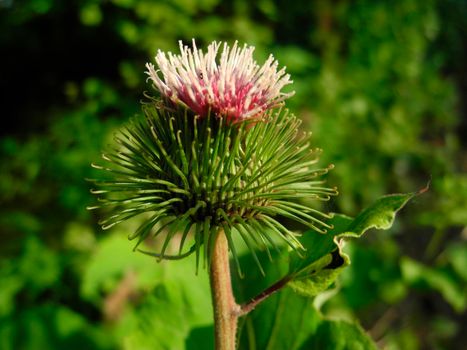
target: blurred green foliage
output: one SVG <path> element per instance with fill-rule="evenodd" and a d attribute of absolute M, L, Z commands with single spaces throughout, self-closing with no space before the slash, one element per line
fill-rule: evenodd
<path fill-rule="evenodd" d="M 132 223 L 104 234 L 97 225 L 97 218 L 84 208 L 93 201 L 86 178 L 95 176 L 89 165 L 112 140 L 115 129 L 138 111 L 143 91 L 152 89 L 145 83 L 144 65 L 158 50 L 177 50 L 178 41 L 196 38 L 200 45 L 214 40 L 241 41 L 257 46 L 256 58 L 262 61 L 271 51 L 293 76 L 296 94 L 287 104 L 315 135 L 315 145 L 324 149 L 322 164 L 335 163 L 328 182 L 339 187 L 340 195 L 327 209 L 353 215 L 384 193 L 417 191 L 431 179 L 431 190 L 408 206 L 390 231 L 373 235 L 345 247 L 353 262 L 320 305 L 322 314 L 349 322 L 359 318 L 363 328 L 385 349 L 461 349 L 466 342 L 467 248 L 466 70 L 467 2 L 460 0 L 349 1 L 219 0 L 186 0 L 164 1 L 136 0 L 0 0 L 0 45 L 2 53 L 0 88 L 3 101 L 0 147 L 0 235 L 0 349 L 117 349 L 209 349 L 212 337 L 209 290 L 203 270 L 197 278 L 190 260 L 157 264 L 153 260 L 132 252 L 126 237 L 138 223 Z M 348 325 L 315 324 L 322 334 L 339 334 Z M 310 340 L 310 348 L 323 349 L 322 345 Z M 305 309 L 313 327 L 312 309 Z"/>

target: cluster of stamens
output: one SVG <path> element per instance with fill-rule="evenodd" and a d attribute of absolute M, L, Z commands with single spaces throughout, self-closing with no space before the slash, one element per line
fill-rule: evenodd
<path fill-rule="evenodd" d="M 208 46 L 206 54 L 197 49 L 195 41 L 192 49 L 180 42 L 181 55 L 176 55 L 159 51 L 156 56 L 157 70 L 151 62 L 147 64 L 147 73 L 157 90 L 175 104 L 183 104 L 200 116 L 204 116 L 210 113 L 235 121 L 239 121 L 261 115 L 264 111 L 278 106 L 280 102 L 293 95 L 293 92 L 287 93 L 280 92 L 283 87 L 292 83 L 289 75 L 285 73 L 285 67 L 278 71 L 278 63 L 271 55 L 261 67 L 254 61 L 253 56 L 254 47 L 244 45 L 241 49 L 236 42 L 231 48 L 225 42 L 219 59 L 217 59 L 222 43 L 214 42 Z"/>

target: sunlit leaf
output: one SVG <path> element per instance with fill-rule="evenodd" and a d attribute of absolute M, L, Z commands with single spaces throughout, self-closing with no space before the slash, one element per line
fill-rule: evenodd
<path fill-rule="evenodd" d="M 144 349 L 148 348 L 176 350 L 185 349 L 198 349 L 192 344 L 202 333 L 205 344 L 213 344 L 211 297 L 206 273 L 195 274 L 195 256 L 178 261 L 165 261 L 158 263 L 157 261 L 137 252 L 133 252 L 128 245 L 128 241 L 121 231 L 103 240 L 85 268 L 82 290 L 83 297 L 101 307 L 104 317 L 115 325 L 114 335 L 123 344 L 125 349 Z"/>
<path fill-rule="evenodd" d="M 411 199 L 419 193 L 409 193 L 407 194 L 395 194 L 382 197 L 373 204 L 364 210 L 354 219 L 337 214 L 331 221 L 334 228 L 324 235 L 319 235 L 311 231 L 304 233 L 300 240 L 306 251 L 304 258 L 292 254 L 290 266 L 290 273 L 292 280 L 289 284 L 294 290 L 303 295 L 314 296 L 329 287 L 343 269 L 350 264 L 350 258 L 341 250 L 347 238 L 357 238 L 370 229 L 389 229 L 393 223 L 397 212 Z"/>

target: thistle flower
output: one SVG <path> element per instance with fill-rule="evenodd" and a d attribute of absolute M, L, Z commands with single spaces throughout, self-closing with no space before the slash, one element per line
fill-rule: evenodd
<path fill-rule="evenodd" d="M 261 67 L 254 61 L 253 56 L 254 47 L 244 45 L 242 49 L 235 42 L 231 49 L 225 42 L 218 62 L 217 57 L 222 43 L 214 42 L 208 46 L 206 54 L 197 48 L 193 39 L 193 50 L 179 42 L 181 55 L 174 55 L 170 52 L 167 54 L 159 50 L 155 59 L 159 67 L 157 71 L 152 63 L 146 64 L 147 72 L 155 87 L 163 96 L 176 104 L 180 103 L 186 106 L 200 116 L 206 116 L 209 111 L 216 115 L 236 121 L 254 117 L 269 109 L 277 106 L 287 98 L 294 93 L 282 93 L 281 89 L 292 82 L 289 75 L 285 73 L 285 67 L 277 71 L 278 63 L 271 55 Z"/>
<path fill-rule="evenodd" d="M 224 231 L 238 267 L 237 255 L 233 237 L 237 234 L 250 249 L 261 270 L 261 265 L 254 252 L 258 246 L 267 250 L 281 240 L 293 249 L 302 248 L 295 234 L 281 223 L 282 217 L 295 221 L 320 233 L 325 233 L 330 227 L 325 221 L 330 216 L 298 201 L 303 198 L 325 201 L 337 193 L 336 188 L 326 188 L 321 178 L 331 167 L 314 169 L 320 150 L 310 150 L 310 134 L 299 132 L 299 119 L 284 110 L 270 109 L 289 95 L 279 93 L 280 87 L 289 82 L 282 69 L 276 73 L 277 63 L 270 65 L 271 59 L 260 69 L 251 59 L 252 48 L 238 49 L 236 43 L 231 50 L 225 44 L 220 64 L 215 63 L 219 43 L 212 43 L 206 55 L 199 51 L 183 48 L 181 57 L 169 56 L 169 62 L 160 51 L 157 58 L 166 81 L 161 81 L 152 66 L 148 65 L 154 84 L 163 97 L 162 101 L 153 99 L 143 104 L 144 118 L 135 118 L 115 137 L 118 146 L 102 156 L 107 165 L 93 165 L 107 174 L 107 180 L 94 180 L 97 188 L 91 191 L 100 196 L 98 205 L 92 208 L 110 208 L 110 215 L 100 222 L 104 230 L 137 215 L 146 214 L 147 218 L 129 238 L 137 240 L 135 249 L 162 259 L 178 259 L 195 252 L 199 263 L 201 254 L 209 265 L 213 242 L 219 231 Z M 140 244 L 150 236 L 163 238 L 163 243 L 155 254 L 139 249 Z M 180 237 L 177 255 L 167 255 L 167 247 L 177 233 Z"/>

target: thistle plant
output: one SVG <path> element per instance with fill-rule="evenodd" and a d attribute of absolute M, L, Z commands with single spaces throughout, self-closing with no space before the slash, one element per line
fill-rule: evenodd
<path fill-rule="evenodd" d="M 103 179 L 93 180 L 96 187 L 91 191 L 98 196 L 98 204 L 90 209 L 99 209 L 107 215 L 99 222 L 105 230 L 136 215 L 143 217 L 141 225 L 128 237 L 135 242 L 134 249 L 162 260 L 180 259 L 196 253 L 197 270 L 200 263 L 209 269 L 214 312 L 216 349 L 235 349 L 237 320 L 252 310 L 257 304 L 294 279 L 296 288 L 303 289 L 314 265 L 305 256 L 304 264 L 298 257 L 306 251 L 298 233 L 288 228 L 283 221 L 297 223 L 308 230 L 302 236 L 327 235 L 333 251 L 325 252 L 330 260 L 320 268 L 336 269 L 348 261 L 332 252 L 341 251 L 333 242 L 337 237 L 330 222 L 332 215 L 321 211 L 311 205 L 317 201 L 327 201 L 338 192 L 335 188 L 326 187 L 323 177 L 331 168 L 317 166 L 320 150 L 311 148 L 310 134 L 300 130 L 300 120 L 284 108 L 284 102 L 294 92 L 282 92 L 283 88 L 292 83 L 290 77 L 271 55 L 262 66 L 253 59 L 253 47 L 214 42 L 204 52 L 198 49 L 194 41 L 191 48 L 180 43 L 180 55 L 158 51 L 155 59 L 157 67 L 148 62 L 146 72 L 157 94 L 146 98 L 142 105 L 143 117 L 135 117 L 115 137 L 116 145 L 101 156 L 105 162 L 94 167 L 102 170 Z M 261 271 L 264 263 L 255 253 L 260 248 L 270 255 L 270 249 L 287 247 L 297 258 L 291 262 L 292 272 L 245 305 L 237 305 L 232 291 L 229 260 L 229 251 L 236 265 L 238 273 L 242 275 L 235 242 L 241 240 L 249 250 Z M 146 240 L 160 237 L 156 251 L 150 251 L 141 244 Z M 329 285 L 329 280 L 318 275 L 319 283 Z M 173 247 L 175 240 L 177 245 L 175 254 Z"/>
<path fill-rule="evenodd" d="M 253 47 L 239 48 L 236 42 L 231 49 L 226 43 L 218 61 L 220 43 L 212 43 L 205 54 L 193 43 L 192 50 L 180 43 L 181 55 L 177 56 L 159 51 L 156 57 L 159 70 L 147 63 L 147 74 L 161 97 L 149 98 L 143 105 L 144 118 L 135 118 L 115 137 L 118 147 L 103 155 L 106 165 L 93 165 L 107 172 L 108 179 L 94 182 L 98 188 L 91 192 L 100 195 L 98 207 L 111 207 L 110 215 L 101 221 L 102 227 L 106 229 L 132 217 L 145 213 L 151 214 L 129 238 L 136 239 L 135 249 L 162 259 L 178 259 L 196 252 L 198 262 L 201 255 L 209 266 L 216 235 L 223 230 L 239 269 L 233 235 L 239 235 L 253 255 L 258 247 L 268 250 L 282 240 L 292 249 L 303 249 L 295 234 L 280 223 L 280 218 L 288 218 L 323 234 L 331 227 L 326 222 L 328 215 L 300 202 L 302 198 L 327 201 L 337 190 L 325 187 L 321 178 L 330 168 L 315 168 L 320 149 L 310 149 L 310 134 L 299 131 L 300 120 L 282 108 L 282 101 L 294 94 L 280 92 L 291 81 L 284 68 L 277 70 L 278 64 L 271 55 L 262 67 L 253 60 Z M 138 247 L 149 236 L 156 237 L 162 234 L 166 236 L 159 252 L 149 252 Z M 181 233 L 178 255 L 166 255 L 171 238 Z"/>

